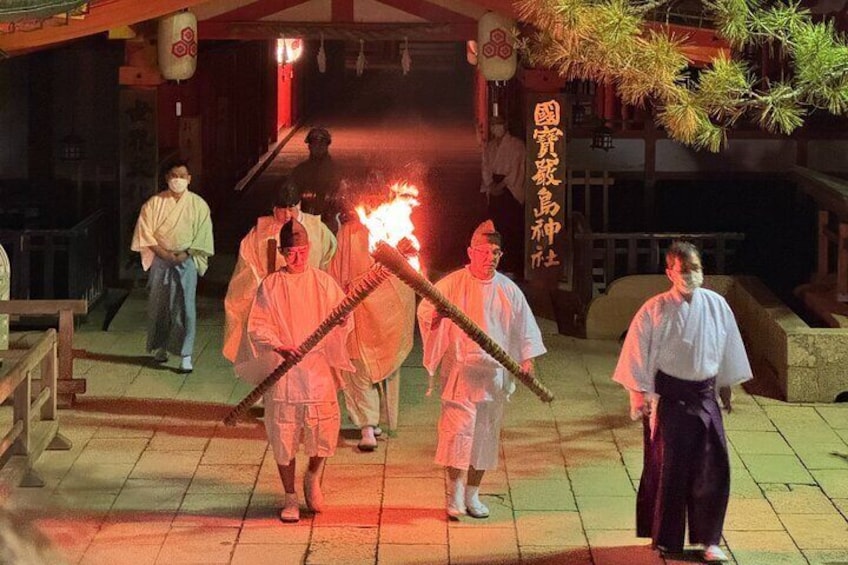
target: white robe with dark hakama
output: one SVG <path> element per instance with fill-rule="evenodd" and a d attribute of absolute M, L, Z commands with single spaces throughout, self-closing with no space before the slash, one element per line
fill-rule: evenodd
<path fill-rule="evenodd" d="M 674 551 L 682 549 L 687 518 L 691 543 L 710 545 L 719 543 L 729 492 L 729 467 L 722 418 L 716 399 L 716 389 L 744 382 L 752 378 L 752 373 L 733 313 L 722 296 L 708 289 L 696 289 L 688 303 L 678 291 L 672 290 L 654 297 L 645 303 L 632 320 L 613 378 L 629 390 L 659 394 L 659 400 L 651 423 L 645 422 L 645 462 L 637 503 L 637 536 L 653 538 L 654 544 Z"/>

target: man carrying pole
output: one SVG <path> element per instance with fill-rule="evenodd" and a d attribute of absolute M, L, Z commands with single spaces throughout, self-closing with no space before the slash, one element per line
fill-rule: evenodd
<path fill-rule="evenodd" d="M 323 506 L 323 496 L 320 485 L 320 475 L 326 459 L 334 454 L 340 428 L 340 418 L 337 393 L 342 384 L 338 379 L 338 370 L 353 370 L 345 345 L 353 324 L 349 322 L 335 327 L 289 371 L 285 378 L 278 381 L 264 394 L 265 426 L 286 495 L 285 504 L 279 518 L 285 522 L 297 522 L 300 516 L 299 503 L 295 488 L 295 454 L 301 441 L 310 460 L 304 480 L 303 490 L 308 508 L 319 513 Z M 270 274 L 261 283 L 248 318 L 247 331 L 253 355 L 251 360 L 237 367 L 239 374 L 248 380 L 251 372 L 261 379 L 282 361 L 294 354 L 294 350 L 310 335 L 344 298 L 344 294 L 332 277 L 307 264 L 310 244 L 307 230 L 295 219 L 291 219 L 280 231 L 280 247 L 286 262 L 285 268 Z"/>
<path fill-rule="evenodd" d="M 448 468 L 448 490 L 446 510 L 449 517 L 455 518 L 466 513 L 475 518 L 487 518 L 490 510 L 479 499 L 479 488 L 485 472 L 497 467 L 499 438 L 506 399 L 515 391 L 515 384 L 510 374 L 442 312 L 425 300 L 418 308 L 418 319 L 424 344 L 424 365 L 432 376 L 440 366 L 441 384 L 441 412 L 438 428 L 438 444 L 435 462 Z M 532 376 L 534 372 L 533 359 L 546 352 L 538 325 L 522 292 L 512 281 L 495 270 L 501 257 L 501 237 L 491 221 L 485 221 L 475 230 L 467 251 L 470 262 L 467 266 L 450 274 L 436 284 L 436 288 L 484 331 L 510 355 L 520 362 L 522 371 Z"/>

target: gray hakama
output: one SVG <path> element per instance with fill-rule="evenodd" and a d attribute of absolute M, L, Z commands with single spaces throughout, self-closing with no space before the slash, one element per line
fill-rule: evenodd
<path fill-rule="evenodd" d="M 148 328 L 147 351 L 153 351 L 162 347 L 174 355 L 190 356 L 193 350 L 196 333 L 196 291 L 198 275 L 195 262 L 190 258 L 176 266 L 156 256 L 151 266 L 148 281 L 149 298 L 148 303 Z"/>

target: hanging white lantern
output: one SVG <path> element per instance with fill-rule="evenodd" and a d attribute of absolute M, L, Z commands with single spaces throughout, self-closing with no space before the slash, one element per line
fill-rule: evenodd
<path fill-rule="evenodd" d="M 404 76 L 405 76 L 410 72 L 411 68 L 411 57 L 409 53 L 408 44 L 408 40 L 405 36 L 404 41 L 404 45 L 402 49 L 401 62 L 402 71 Z"/>
<path fill-rule="evenodd" d="M 356 71 L 356 76 L 361 77 L 367 64 L 364 52 L 364 40 L 360 39 L 360 50 L 357 58 L 355 67 Z"/>
<path fill-rule="evenodd" d="M 466 59 L 469 64 L 473 66 L 477 66 L 478 62 L 478 46 L 476 40 L 468 40 L 466 43 Z"/>
<path fill-rule="evenodd" d="M 326 54 L 324 48 L 324 38 L 323 33 L 321 33 L 320 40 L 320 46 L 317 55 L 317 64 L 319 73 L 324 74 L 326 71 L 326 65 L 327 63 L 326 58 Z"/>
<path fill-rule="evenodd" d="M 302 40 L 298 38 L 278 38 L 276 42 L 276 60 L 279 65 L 294 63 L 303 54 L 304 44 Z"/>
<path fill-rule="evenodd" d="M 288 56 L 287 63 L 292 63 L 298 60 L 302 55 L 304 48 L 304 43 L 302 39 L 298 38 L 285 38 L 286 50 Z"/>
<path fill-rule="evenodd" d="M 478 25 L 477 56 L 479 69 L 485 78 L 490 81 L 502 81 L 509 80 L 515 74 L 517 62 L 517 55 L 512 36 L 512 30 L 515 24 L 514 20 L 493 12 L 488 12 L 481 17 Z"/>
<path fill-rule="evenodd" d="M 198 47 L 197 24 L 196 16 L 191 11 L 183 11 L 161 18 L 158 25 L 158 52 L 159 66 L 162 76 L 168 80 L 185 80 L 192 77 L 196 69 Z"/>

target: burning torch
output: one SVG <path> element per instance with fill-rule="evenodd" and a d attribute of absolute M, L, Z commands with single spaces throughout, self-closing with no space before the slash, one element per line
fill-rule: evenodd
<path fill-rule="evenodd" d="M 375 263 L 353 286 L 342 301 L 303 343 L 290 353 L 282 363 L 237 405 L 231 411 L 223 421 L 231 427 L 244 412 L 254 405 L 256 401 L 294 366 L 298 363 L 333 329 L 342 323 L 359 304 L 392 274 L 396 276 L 418 294 L 432 303 L 461 329 L 477 344 L 515 376 L 544 402 L 551 402 L 554 397 L 551 391 L 532 375 L 522 370 L 517 362 L 469 318 L 447 299 L 410 264 L 418 247 L 417 242 L 412 234 L 411 207 L 418 204 L 413 197 L 418 194 L 413 187 L 395 187 L 394 192 L 401 197 L 367 215 L 361 208 L 357 210 L 364 225 L 369 228 L 370 235 L 379 240 L 372 253 Z"/>

